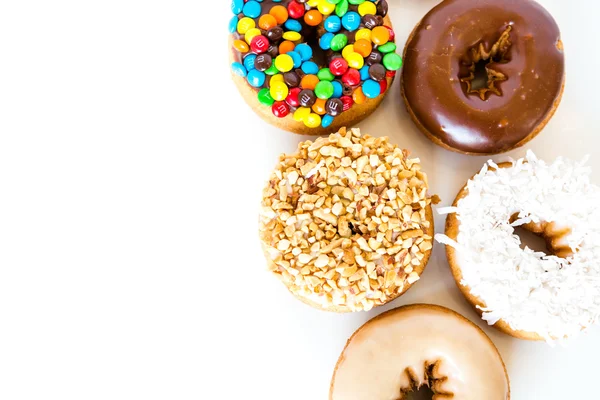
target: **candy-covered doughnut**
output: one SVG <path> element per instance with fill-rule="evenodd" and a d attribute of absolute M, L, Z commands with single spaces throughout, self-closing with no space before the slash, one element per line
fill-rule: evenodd
<path fill-rule="evenodd" d="M 396 52 L 395 37 L 388 15 L 388 5 L 386 0 L 274 0 L 255 1 L 233 0 L 231 6 L 234 15 L 229 24 L 233 80 L 246 101 L 259 116 L 274 125 L 294 133 L 311 134 L 326 134 L 345 126 L 351 126 L 368 116 L 381 102 L 403 60 Z"/>
<path fill-rule="evenodd" d="M 408 158 L 408 152 L 389 143 L 387 139 L 361 135 L 358 129 L 342 130 L 328 137 L 300 143 L 297 153 L 282 155 L 264 190 L 259 229 L 264 252 L 269 268 L 296 297 L 314 307 L 330 311 L 341 312 L 367 310 L 386 303 L 399 296 L 418 280 L 428 261 L 432 246 L 433 224 L 431 206 L 432 198 L 427 195 L 427 177 L 421 170 L 419 158 Z"/>
<path fill-rule="evenodd" d="M 348 341 L 336 365 L 330 387 L 329 400 L 405 400 L 409 399 L 506 400 L 510 398 L 509 378 L 500 354 L 486 334 L 470 321 L 451 310 L 436 305 L 416 304 L 393 309 L 380 315 L 369 321 L 356 331 Z M 429 388 L 430 396 L 415 396 L 415 392 L 423 393 L 424 386 Z"/>
<path fill-rule="evenodd" d="M 538 159 L 530 151 L 526 158 L 498 165 L 490 161 L 460 190 L 453 207 L 438 209 L 442 213 L 448 213 L 445 235 L 436 235 L 436 239 L 446 245 L 448 260 L 459 288 L 488 323 L 518 338 L 537 340 L 561 339 L 574 336 L 583 329 L 598 321 L 600 312 L 600 188 L 590 183 L 590 169 L 582 164 L 560 158 L 549 165 Z M 520 238 L 514 232 L 518 225 L 543 237 L 547 245 L 547 254 L 522 247 Z"/>
<path fill-rule="evenodd" d="M 558 26 L 550 14 L 534 0 L 445 0 L 431 10 L 415 28 L 406 45 L 402 78 L 403 96 L 408 110 L 418 127 L 435 143 L 448 149 L 468 154 L 494 154 L 508 151 L 524 144 L 535 137 L 552 117 L 561 99 L 564 83 L 564 54 Z"/>

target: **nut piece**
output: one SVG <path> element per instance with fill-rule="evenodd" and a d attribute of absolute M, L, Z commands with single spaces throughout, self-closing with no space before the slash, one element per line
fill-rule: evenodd
<path fill-rule="evenodd" d="M 282 155 L 264 190 L 259 225 L 260 236 L 269 269 L 284 282 L 291 292 L 324 308 L 347 311 L 368 310 L 394 298 L 418 279 L 432 245 L 432 222 L 425 213 L 432 200 L 427 194 L 427 176 L 421 171 L 420 160 L 409 158 L 409 153 L 389 143 L 387 138 L 377 138 L 361 134 L 358 129 L 342 130 L 327 137 L 300 143 L 296 154 Z"/>

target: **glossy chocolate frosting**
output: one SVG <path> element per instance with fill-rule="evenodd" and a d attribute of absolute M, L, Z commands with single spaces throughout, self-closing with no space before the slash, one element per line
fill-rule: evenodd
<path fill-rule="evenodd" d="M 511 149 L 543 126 L 551 116 L 560 97 L 564 81 L 564 56 L 559 28 L 553 18 L 542 6 L 531 0 L 445 0 L 429 12 L 415 29 L 406 46 L 403 73 L 403 91 L 409 110 L 420 125 L 443 144 L 462 152 L 486 154 L 497 153 Z M 487 63 L 488 86 L 481 90 L 470 90 L 471 73 L 476 61 Z"/>

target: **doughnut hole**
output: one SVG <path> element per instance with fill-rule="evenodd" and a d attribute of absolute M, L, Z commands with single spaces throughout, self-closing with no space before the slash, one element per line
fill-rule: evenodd
<path fill-rule="evenodd" d="M 518 236 L 521 242 L 521 248 L 528 247 L 534 251 L 556 256 L 562 258 L 566 258 L 574 254 L 565 237 L 570 233 L 570 229 L 555 222 L 543 222 L 535 223 L 531 222 L 514 228 L 514 234 Z M 518 219 L 517 213 L 510 218 L 511 223 Z"/>
<path fill-rule="evenodd" d="M 408 400 L 432 400 L 434 395 L 434 392 L 427 386 L 422 386 L 421 388 L 416 391 L 411 392 L 406 394 L 405 398 L 403 399 Z"/>

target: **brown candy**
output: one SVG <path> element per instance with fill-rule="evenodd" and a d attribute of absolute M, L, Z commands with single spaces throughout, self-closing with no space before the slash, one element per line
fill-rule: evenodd
<path fill-rule="evenodd" d="M 272 28 L 267 31 L 267 38 L 272 42 L 276 42 L 280 40 L 283 36 L 283 30 L 281 27 L 277 26 Z"/>
<path fill-rule="evenodd" d="M 264 71 L 271 67 L 272 63 L 272 57 L 268 54 L 261 54 L 256 56 L 256 58 L 254 62 L 255 69 L 259 71 Z"/>
<path fill-rule="evenodd" d="M 381 64 L 377 63 L 371 65 L 368 70 L 370 76 L 373 80 L 377 81 L 381 81 L 385 79 L 386 75 L 386 68 Z"/>
<path fill-rule="evenodd" d="M 376 16 L 369 14 L 368 14 L 362 17 L 362 23 L 364 24 L 366 28 L 371 29 L 372 29 L 377 26 L 380 25 L 378 20 Z"/>
<path fill-rule="evenodd" d="M 365 63 L 370 66 L 377 63 L 381 63 L 383 59 L 383 57 L 379 51 L 373 50 L 365 60 Z"/>
<path fill-rule="evenodd" d="M 313 107 L 311 106 L 315 104 L 317 98 L 313 91 L 311 90 L 305 89 L 300 92 L 299 97 L 299 101 L 302 106 L 307 107 Z"/>
<path fill-rule="evenodd" d="M 376 7 L 377 11 L 377 14 L 383 16 L 381 17 L 385 17 L 387 15 L 388 11 L 388 4 L 386 0 L 380 0 Z"/>
<path fill-rule="evenodd" d="M 278 46 L 274 45 L 270 45 L 267 51 L 268 54 L 273 58 L 277 57 L 279 55 L 279 51 Z"/>
<path fill-rule="evenodd" d="M 325 107 L 327 114 L 328 114 L 334 117 L 340 114 L 343 110 L 344 105 L 342 101 L 340 99 L 336 98 L 331 98 L 327 100 Z"/>
<path fill-rule="evenodd" d="M 300 84 L 300 79 L 297 73 L 296 72 L 290 71 L 291 72 L 284 73 L 283 78 L 288 87 L 296 87 Z"/>

